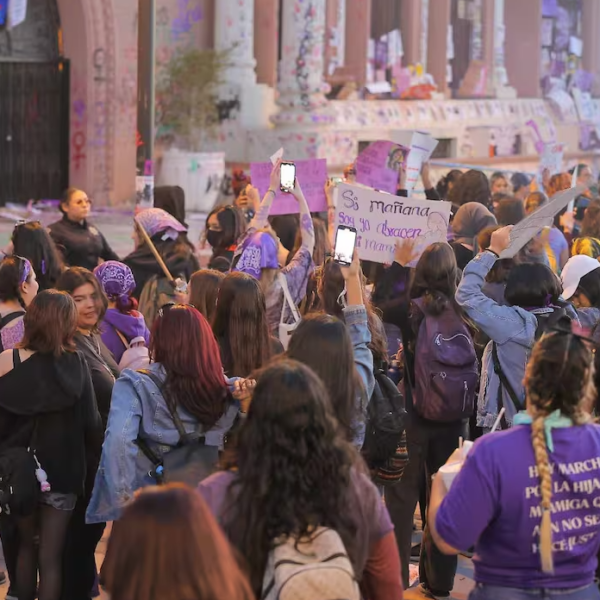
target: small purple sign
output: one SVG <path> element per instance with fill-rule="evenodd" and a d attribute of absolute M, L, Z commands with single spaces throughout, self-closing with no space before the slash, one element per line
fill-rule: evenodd
<path fill-rule="evenodd" d="M 356 159 L 356 182 L 380 191 L 396 194 L 397 190 L 400 169 L 405 162 L 410 149 L 389 141 L 378 141 L 371 143 Z"/>
<path fill-rule="evenodd" d="M 558 0 L 543 0 L 542 7 L 542 17 L 558 17 Z"/>
<path fill-rule="evenodd" d="M 296 175 L 311 212 L 321 212 L 327 210 L 327 201 L 325 193 L 325 186 L 327 179 L 327 164 L 325 159 L 310 159 L 306 160 L 295 161 L 296 169 Z M 251 183 L 258 189 L 261 198 L 265 195 L 269 187 L 271 174 L 273 167 L 269 161 L 264 163 L 250 163 Z M 270 211 L 270 215 L 294 214 L 299 212 L 299 206 L 292 194 L 282 192 L 278 189 Z"/>

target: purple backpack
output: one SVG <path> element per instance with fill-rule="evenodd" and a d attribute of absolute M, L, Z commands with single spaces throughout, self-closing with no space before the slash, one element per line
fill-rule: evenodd
<path fill-rule="evenodd" d="M 439 316 L 427 315 L 423 298 L 412 300 L 424 315 L 417 337 L 415 355 L 415 378 L 413 390 L 413 404 L 415 411 L 425 419 L 440 422 L 450 422 L 468 418 L 473 414 L 477 382 L 479 378 L 478 363 L 472 337 L 467 326 L 450 304 Z"/>

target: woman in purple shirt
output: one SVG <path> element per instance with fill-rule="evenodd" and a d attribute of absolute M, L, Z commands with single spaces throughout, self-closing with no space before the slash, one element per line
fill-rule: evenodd
<path fill-rule="evenodd" d="M 593 355 L 588 343 L 572 331 L 570 320 L 558 324 L 556 329 L 542 337 L 535 347 L 525 375 L 527 411 L 516 414 L 513 429 L 484 436 L 477 440 L 448 492 L 441 476 L 434 478 L 428 523 L 439 550 L 452 555 L 475 545 L 474 559 L 476 587 L 469 600 L 517 600 L 537 598 L 552 600 L 599 600 L 600 592 L 594 581 L 600 537 L 600 426 L 593 424 L 589 413 L 595 393 L 593 381 Z M 449 462 L 461 459 L 457 450 Z"/>

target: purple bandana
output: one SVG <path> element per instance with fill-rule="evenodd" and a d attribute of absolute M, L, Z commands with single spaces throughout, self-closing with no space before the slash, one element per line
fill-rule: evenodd
<path fill-rule="evenodd" d="M 187 228 L 180 223 L 177 219 L 162 209 L 156 208 L 152 208 L 141 211 L 135 218 L 137 221 L 145 230 L 151 239 L 157 234 L 163 232 L 162 240 L 170 239 L 174 240 L 178 238 L 179 233 L 187 232 Z"/>
<path fill-rule="evenodd" d="M 265 268 L 279 268 L 278 257 L 278 246 L 276 242 L 270 234 L 265 232 L 258 232 L 247 238 L 244 243 L 243 250 L 239 260 L 234 270 L 246 273 L 260 280 L 261 270 Z"/>
<path fill-rule="evenodd" d="M 23 271 L 20 278 L 19 284 L 22 284 L 26 282 L 30 275 L 32 271 L 32 267 L 30 262 L 28 259 L 22 258 L 24 262 L 23 269 Z"/>
<path fill-rule="evenodd" d="M 127 265 L 117 261 L 110 260 L 103 263 L 94 270 L 94 274 L 101 285 L 108 298 L 115 300 L 127 301 L 131 293 L 135 290 L 136 284 L 132 271 Z"/>

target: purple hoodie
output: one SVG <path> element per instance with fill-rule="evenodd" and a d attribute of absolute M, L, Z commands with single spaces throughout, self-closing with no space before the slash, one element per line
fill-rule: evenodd
<path fill-rule="evenodd" d="M 116 362 L 119 363 L 126 348 L 116 332 L 117 329 L 128 341 L 140 336 L 144 338 L 146 346 L 149 346 L 150 333 L 146 326 L 143 315 L 137 311 L 132 311 L 130 315 L 122 313 L 117 309 L 108 309 L 103 321 L 100 326 L 102 340 L 113 356 Z"/>

